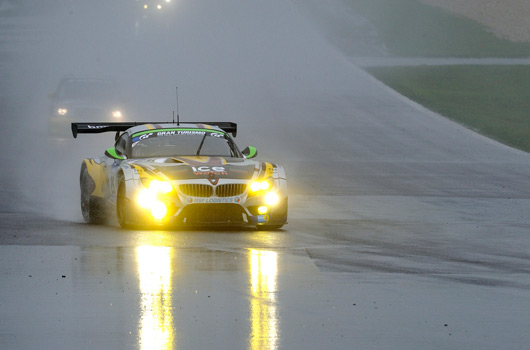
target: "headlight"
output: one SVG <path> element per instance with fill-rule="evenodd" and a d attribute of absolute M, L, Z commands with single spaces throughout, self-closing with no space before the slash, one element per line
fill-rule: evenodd
<path fill-rule="evenodd" d="M 277 204 L 279 200 L 279 197 L 277 193 L 275 192 L 270 192 L 265 195 L 265 203 L 268 205 L 272 206 Z"/>
<path fill-rule="evenodd" d="M 267 181 L 255 181 L 250 184 L 250 191 L 253 192 L 265 191 L 269 189 L 271 186 L 269 182 Z"/>
<path fill-rule="evenodd" d="M 121 118 L 122 116 L 122 114 L 120 110 L 116 110 L 112 111 L 112 116 L 115 118 Z"/>
<path fill-rule="evenodd" d="M 149 184 L 148 189 L 157 193 L 163 193 L 163 194 L 171 192 L 173 189 L 172 185 L 169 182 L 156 180 L 152 180 Z"/>
<path fill-rule="evenodd" d="M 166 181 L 155 180 L 157 179 L 152 180 L 148 178 L 144 177 L 141 177 L 141 182 L 146 189 L 152 192 L 157 193 L 161 193 L 163 194 L 171 192 L 173 190 L 173 186 L 168 182 Z"/>
<path fill-rule="evenodd" d="M 68 112 L 69 111 L 65 108 L 58 108 L 57 113 L 62 116 L 66 115 Z"/>

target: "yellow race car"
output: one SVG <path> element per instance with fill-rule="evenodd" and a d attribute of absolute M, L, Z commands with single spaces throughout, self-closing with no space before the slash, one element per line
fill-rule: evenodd
<path fill-rule="evenodd" d="M 288 202 L 286 173 L 282 166 L 272 163 L 255 160 L 258 151 L 252 146 L 240 151 L 233 140 L 237 133 L 237 125 L 231 122 L 153 123 L 122 122 L 118 123 L 72 123 L 72 131 L 74 138 L 80 133 L 116 132 L 116 141 L 114 147 L 108 148 L 101 157 L 84 159 L 81 166 L 80 180 L 81 192 L 81 210 L 86 223 L 102 223 L 114 215 L 122 227 L 141 226 L 254 226 L 264 229 L 278 229 L 287 223 Z"/>

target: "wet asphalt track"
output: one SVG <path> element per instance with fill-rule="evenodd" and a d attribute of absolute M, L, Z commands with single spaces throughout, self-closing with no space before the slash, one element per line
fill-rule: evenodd
<path fill-rule="evenodd" d="M 219 66 L 210 69 L 210 61 L 196 61 L 194 52 L 178 52 L 180 60 L 193 72 L 207 71 L 197 78 L 213 86 L 203 91 L 203 98 L 220 103 L 210 108 L 190 98 L 187 109 L 230 115 L 240 126 L 238 145 L 256 144 L 263 159 L 271 158 L 286 166 L 290 183 L 290 219 L 284 230 L 267 232 L 244 229 L 225 230 L 127 231 L 114 226 L 89 226 L 81 222 L 78 206 L 77 172 L 81 157 L 101 152 L 103 143 L 89 138 L 61 141 L 47 140 L 42 116 L 34 111 L 46 105 L 47 80 L 52 86 L 57 76 L 32 63 L 49 58 L 55 41 L 33 49 L 39 55 L 9 60 L 2 67 L 12 86 L 3 82 L 2 128 L 9 131 L 1 141 L 3 164 L 0 191 L 0 349 L 114 349 L 119 348 L 164 349 L 464 349 L 525 349 L 530 342 L 527 330 L 530 323 L 530 156 L 473 133 L 406 100 L 368 76 L 328 43 L 305 15 L 311 8 L 296 1 L 261 4 L 194 5 L 187 9 L 192 19 L 181 24 L 199 39 L 213 38 L 202 45 L 177 35 L 176 43 L 199 50 L 230 35 L 247 56 L 232 63 L 229 41 L 215 47 Z M 232 103 L 219 102 L 217 79 L 230 77 L 223 97 Z M 193 89 L 195 76 L 182 68 L 174 68 Z M 214 20 L 218 33 L 201 30 L 195 21 L 203 23 Z M 244 23 L 248 30 L 242 34 L 232 23 Z M 174 67 L 168 59 L 160 64 L 168 71 Z M 28 132 L 34 137 L 25 144 L 19 142 Z M 274 26 L 264 19 L 276 17 Z M 29 85 L 27 77 L 39 77 Z M 33 126 L 20 130 L 25 122 Z M 231 15 L 232 22 L 221 21 Z"/>

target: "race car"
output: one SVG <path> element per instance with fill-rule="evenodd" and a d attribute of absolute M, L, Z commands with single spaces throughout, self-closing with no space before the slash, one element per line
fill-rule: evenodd
<path fill-rule="evenodd" d="M 240 152 L 233 139 L 237 134 L 237 124 L 230 122 L 179 122 L 175 123 L 159 122 L 71 123 L 74 138 L 81 133 L 91 134 L 115 131 L 115 145 L 98 158 L 87 158 L 82 161 L 80 175 L 81 199 L 81 211 L 86 222 L 97 224 L 106 222 L 110 217 L 116 217 L 119 224 L 125 228 L 140 226 L 255 226 L 262 229 L 278 229 L 287 223 L 288 202 L 286 173 L 283 167 L 273 163 L 254 160 L 257 154 L 256 148 L 249 146 Z"/>

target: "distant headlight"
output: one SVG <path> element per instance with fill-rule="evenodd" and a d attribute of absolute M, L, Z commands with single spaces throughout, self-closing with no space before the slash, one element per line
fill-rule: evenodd
<path fill-rule="evenodd" d="M 120 110 L 116 110 L 112 111 L 112 116 L 115 118 L 121 118 L 122 116 L 122 114 Z"/>
<path fill-rule="evenodd" d="M 62 116 L 66 115 L 68 112 L 69 111 L 65 108 L 58 108 L 57 113 Z"/>

